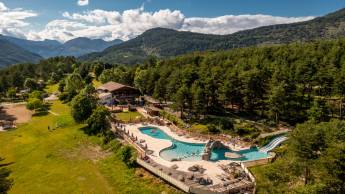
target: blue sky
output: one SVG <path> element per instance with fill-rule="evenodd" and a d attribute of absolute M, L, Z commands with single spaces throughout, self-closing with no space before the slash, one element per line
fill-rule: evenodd
<path fill-rule="evenodd" d="M 70 23 L 78 20 L 79 24 L 91 26 L 97 26 L 102 25 L 83 21 L 74 17 L 66 18 L 66 13 L 73 14 L 87 15 L 96 10 L 100 10 L 110 12 L 115 11 L 121 14 L 129 10 L 136 10 L 144 5 L 144 8 L 139 15 L 151 14 L 151 17 L 156 12 L 168 9 L 172 12 L 167 14 L 174 15 L 173 11 L 176 10 L 182 15 L 183 20 L 188 19 L 188 24 L 180 24 L 169 21 L 170 24 L 158 22 L 153 18 L 154 22 L 150 21 L 148 26 L 153 27 L 158 23 L 164 27 L 169 27 L 180 30 L 187 30 L 208 33 L 205 29 L 215 21 L 209 23 L 209 20 L 229 15 L 258 15 L 258 14 L 275 17 L 283 17 L 279 19 L 275 18 L 259 18 L 249 24 L 247 28 L 242 24 L 238 27 L 233 23 L 229 24 L 229 30 L 225 29 L 215 30 L 219 34 L 231 33 L 238 30 L 279 23 L 289 23 L 309 19 L 311 18 L 306 16 L 321 16 L 339 9 L 345 6 L 345 0 L 88 0 L 88 5 L 80 6 L 77 4 L 78 0 L 0 0 L 0 2 L 7 8 L 7 12 L 11 11 L 14 12 L 19 8 L 23 11 L 34 13 L 36 15 L 19 19 L 30 25 L 22 26 L 12 26 L 0 25 L 0 33 L 28 37 L 32 39 L 40 39 L 40 36 L 46 35 L 33 35 L 33 32 L 40 32 L 47 28 L 47 24 L 61 25 L 66 27 L 66 22 L 57 24 L 57 20 L 64 20 Z M 100 33 L 96 33 L 90 38 L 99 38 L 108 39 L 117 38 L 128 39 L 140 33 L 144 29 L 140 28 L 135 33 L 124 35 L 119 34 L 105 36 L 106 32 Z M 43 38 L 50 38 L 59 39 L 62 41 L 83 34 L 72 31 L 70 35 L 55 37 L 48 35 Z M 203 18 L 202 22 L 205 23 L 201 26 L 194 26 L 200 23 L 200 20 L 190 22 L 189 18 L 197 18 Z M 283 18 L 289 18 L 293 17 L 293 20 L 280 20 Z M 104 14 L 104 19 L 111 16 Z M 121 27 L 128 26 L 128 24 L 121 24 Z M 176 18 L 181 18 L 175 13 Z M 212 31 L 217 27 L 212 26 Z M 1 8 L 0 10 L 0 20 L 1 19 Z M 103 27 L 109 24 L 103 24 Z M 28 35 L 30 30 L 32 34 Z M 69 34 L 66 30 L 64 33 Z M 231 20 L 222 18 L 224 20 Z"/>

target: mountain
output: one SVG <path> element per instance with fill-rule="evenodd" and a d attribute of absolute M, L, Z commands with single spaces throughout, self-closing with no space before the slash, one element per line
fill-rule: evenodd
<path fill-rule="evenodd" d="M 0 39 L 0 68 L 3 67 L 13 64 L 30 62 L 35 63 L 42 59 L 42 57 L 37 54 L 32 53 L 10 42 L 6 40 Z"/>
<path fill-rule="evenodd" d="M 62 45 L 57 48 L 56 51 L 55 56 L 75 56 L 77 57 L 88 53 L 97 52 L 101 51 L 109 47 L 123 42 L 122 41 L 118 39 L 108 42 L 101 39 L 78 38 L 77 38 L 66 42 Z"/>
<path fill-rule="evenodd" d="M 61 43 L 55 40 L 34 41 L 30 40 L 22 39 L 8 36 L 4 36 L 0 35 L 0 39 L 6 40 L 21 47 L 22 48 L 33 53 L 39 54 L 41 56 L 45 57 L 45 58 L 54 56 L 56 55 L 52 54 L 55 50 L 58 47 L 62 45 Z"/>
<path fill-rule="evenodd" d="M 103 50 L 108 47 L 118 44 L 122 42 L 122 40 L 117 39 L 109 42 L 99 39 L 79 38 L 73 39 L 63 44 L 55 40 L 34 41 L 7 36 L 0 35 L 0 40 L 5 40 L 33 53 L 36 53 L 45 58 L 57 56 L 75 56 L 77 57 L 88 53 L 95 52 L 99 52 Z"/>
<path fill-rule="evenodd" d="M 345 8 L 333 13 L 307 21 L 303 22 L 289 24 L 273 25 L 242 31 L 228 35 L 213 35 L 179 31 L 169 29 L 159 28 L 152 29 L 147 31 L 135 38 L 121 44 L 110 47 L 99 53 L 93 53 L 80 57 L 81 60 L 88 60 L 92 61 L 97 60 L 105 62 L 131 64 L 140 63 L 150 55 L 154 55 L 160 57 L 169 57 L 196 51 L 215 50 L 225 50 L 234 48 L 268 44 L 281 44 L 295 42 L 299 41 L 304 42 L 320 39 L 331 39 L 345 36 Z"/>

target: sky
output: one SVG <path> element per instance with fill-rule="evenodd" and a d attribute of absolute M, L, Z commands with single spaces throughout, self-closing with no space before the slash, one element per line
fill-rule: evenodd
<path fill-rule="evenodd" d="M 106 40 L 120 39 L 125 40 L 133 38 L 151 28 L 162 27 L 186 31 L 213 34 L 230 34 L 242 30 L 269 25 L 306 21 L 329 13 L 345 7 L 345 0 L 0 0 L 0 34 L 35 40 L 53 39 L 62 42 L 79 37 L 100 38 Z"/>

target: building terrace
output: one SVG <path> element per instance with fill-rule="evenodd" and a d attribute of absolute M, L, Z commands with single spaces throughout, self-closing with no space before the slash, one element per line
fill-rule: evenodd
<path fill-rule="evenodd" d="M 119 83 L 113 82 L 108 82 L 98 87 L 97 90 L 98 93 L 102 103 L 105 104 L 112 105 L 118 103 L 130 103 L 130 104 L 134 103 L 136 99 L 140 96 L 140 91 L 130 86 Z M 111 93 L 111 98 L 109 98 L 109 97 Z"/>

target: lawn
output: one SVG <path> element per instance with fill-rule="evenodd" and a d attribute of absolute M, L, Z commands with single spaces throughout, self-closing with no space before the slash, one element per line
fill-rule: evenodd
<path fill-rule="evenodd" d="M 138 119 L 138 118 L 142 118 L 142 115 L 138 112 L 122 112 L 120 113 L 116 113 L 115 115 L 117 119 L 127 122 L 131 120 Z"/>
<path fill-rule="evenodd" d="M 59 88 L 58 84 L 54 84 L 52 85 L 47 85 L 45 91 L 50 94 L 57 92 L 58 92 L 58 86 Z"/>
<path fill-rule="evenodd" d="M 7 132 L 0 133 L 0 156 L 5 158 L 5 163 L 12 163 L 7 166 L 12 172 L 10 177 L 14 179 L 14 184 L 9 193 L 25 193 L 29 194 L 50 193 L 140 193 L 160 193 L 164 191 L 168 193 L 177 193 L 178 191 L 161 182 L 160 180 L 144 172 L 137 173 L 143 169 L 128 169 L 119 158 L 119 156 L 110 152 L 100 151 L 94 148 L 99 148 L 96 143 L 99 141 L 98 137 L 85 135 L 81 129 L 85 125 L 75 124 L 70 115 L 70 110 L 68 106 L 58 102 L 54 102 L 50 109 L 59 115 L 50 114 L 38 117 L 33 117 L 30 123 L 21 125 L 18 129 Z M 58 122 L 61 128 L 56 128 Z M 51 130 L 47 129 L 49 125 Z"/>
<path fill-rule="evenodd" d="M 102 85 L 103 84 L 95 79 L 92 81 L 94 87 L 96 88 Z"/>

